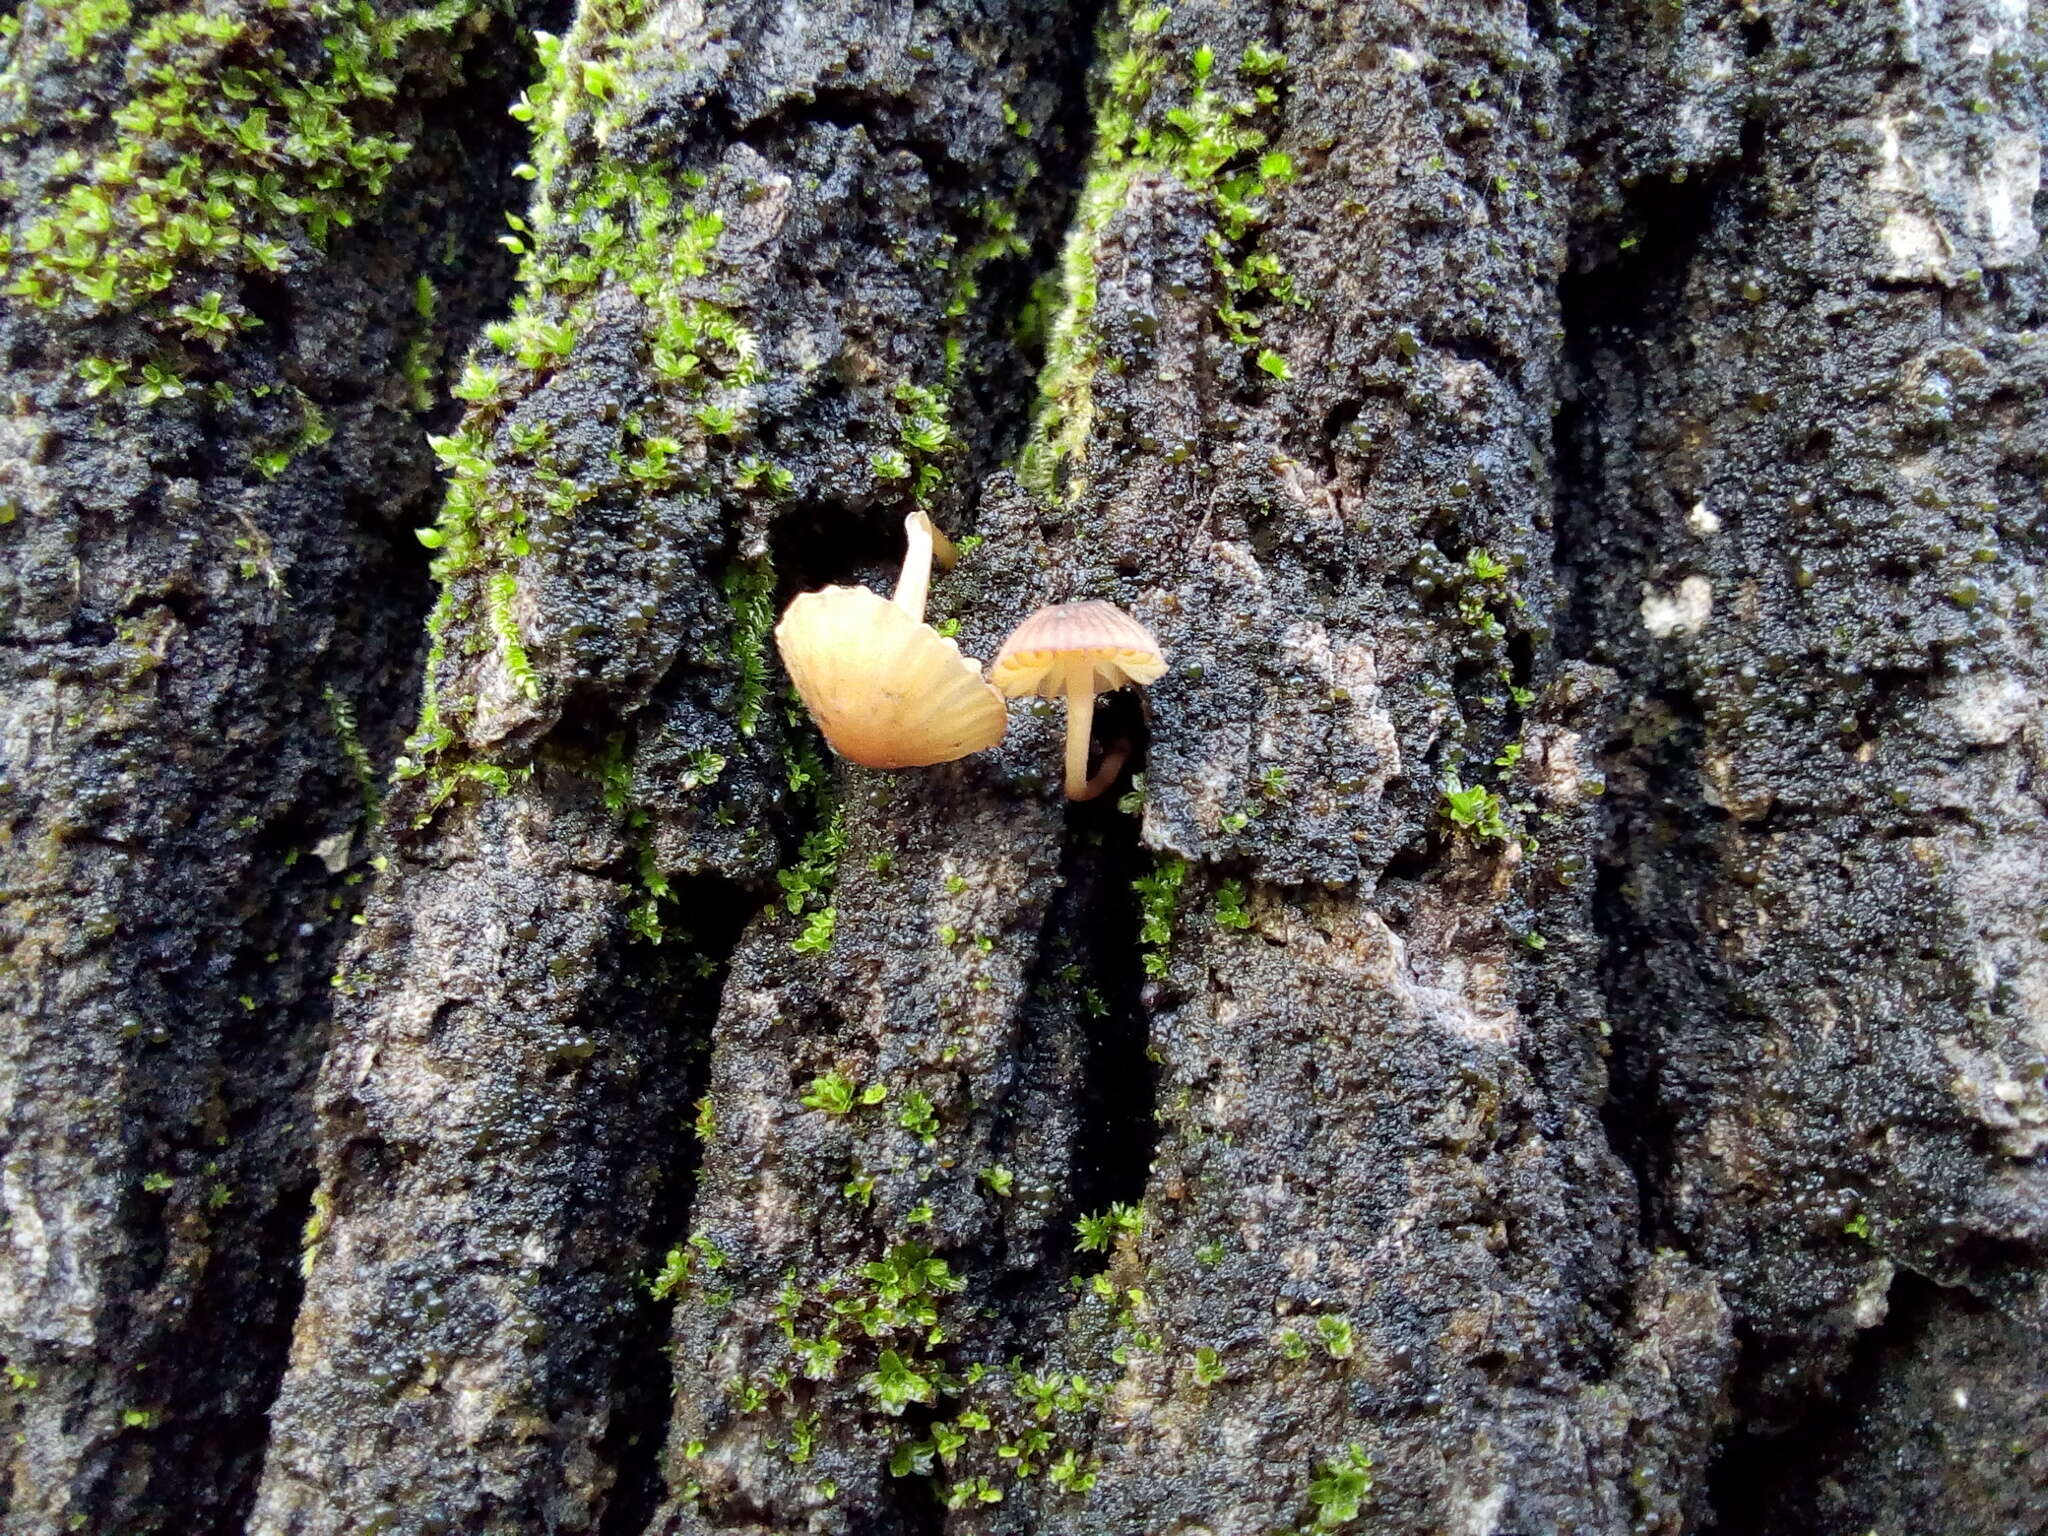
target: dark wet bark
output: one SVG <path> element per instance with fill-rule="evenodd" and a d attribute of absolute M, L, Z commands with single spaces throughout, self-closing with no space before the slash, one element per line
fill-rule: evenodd
<path fill-rule="evenodd" d="M 378 778 L 413 709 L 420 623 L 432 596 L 409 534 L 437 494 L 424 430 L 445 417 L 447 365 L 501 295 L 511 264 L 493 244 L 519 141 L 499 125 L 525 70 L 509 11 L 456 14 L 375 63 L 392 94 L 335 84 L 322 44 L 352 34 L 341 16 L 275 18 L 262 6 L 218 8 L 216 37 L 150 30 L 155 18 L 31 4 L 11 15 L 1 154 L 11 240 L 4 328 L 10 396 L 0 471 L 0 685 L 6 701 L 4 879 L 5 1275 L 0 1301 L 8 1430 L 0 1521 L 9 1531 L 235 1531 L 246 1513 L 297 1303 L 296 1238 L 313 1186 L 310 1086 L 327 1039 L 329 974 L 358 907 Z M 79 185 L 108 189 L 111 233 L 74 272 L 84 281 L 115 271 L 178 202 L 162 191 L 154 215 L 134 200 L 189 153 L 185 173 L 272 176 L 268 217 L 241 205 L 224 223 L 270 242 L 265 257 L 163 258 L 164 289 L 94 300 L 46 275 L 35 226 L 53 220 L 72 253 L 89 214 L 65 199 Z M 289 115 L 282 91 L 329 90 L 337 147 L 227 151 L 201 129 L 267 107 L 280 134 Z M 116 128 L 109 116 L 165 97 L 158 68 L 190 86 L 184 126 Z M 410 146 L 378 194 L 333 159 L 373 137 Z M 257 324 L 217 347 L 175 310 L 211 293 Z M 310 208 L 324 179 L 355 225 L 320 230 Z M 114 168 L 121 144 L 161 133 L 126 171 Z M 174 393 L 147 399 L 151 367 Z"/>
<path fill-rule="evenodd" d="M 7 1531 L 530 1532 L 2014 1531 L 2048 1530 L 2039 1372 L 2048 1125 L 2048 728 L 2038 619 L 2043 451 L 2042 23 L 2005 0 L 1545 5 L 1371 1 L 590 3 L 574 14 L 250 12 L 229 36 L 162 12 L 26 7 L 5 84 L 12 408 L 5 436 L 8 1045 L 1 1340 L 9 1384 Z M 795 591 L 890 576 L 917 504 L 968 545 L 931 606 L 984 659 L 1037 603 L 1107 597 L 1155 629 L 1172 666 L 1146 694 L 1104 700 L 1096 734 L 1132 765 L 1101 801 L 1062 799 L 1059 709 L 1016 705 L 1001 748 L 937 770 L 877 773 L 832 758 L 787 695 L 766 628 Z M 243 233 L 286 249 L 162 245 L 110 155 L 131 139 L 154 177 L 195 134 Z M 171 114 L 149 69 L 175 43 L 243 148 Z M 140 231 L 125 267 L 81 181 Z M 338 170 L 309 100 L 347 121 Z"/>

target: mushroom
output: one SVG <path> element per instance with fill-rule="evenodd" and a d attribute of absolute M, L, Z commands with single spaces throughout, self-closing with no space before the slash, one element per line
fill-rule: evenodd
<path fill-rule="evenodd" d="M 999 744 L 1007 726 L 1002 696 L 983 679 L 979 666 L 923 620 L 935 545 L 943 567 L 952 565 L 953 549 L 921 509 L 906 517 L 907 551 L 893 601 L 863 587 L 832 586 L 797 596 L 774 629 L 778 650 L 801 699 L 833 749 L 853 762 L 876 768 L 918 767 L 948 762 Z"/>
<path fill-rule="evenodd" d="M 1112 753 L 1092 780 L 1087 767 L 1095 694 L 1129 683 L 1143 685 L 1156 681 L 1166 669 L 1157 639 L 1132 617 L 1108 602 L 1091 600 L 1043 607 L 1023 621 L 1007 639 L 989 668 L 989 679 L 1005 697 L 1036 696 L 1067 699 L 1066 794 L 1073 801 L 1092 799 L 1110 786 L 1123 764 L 1123 753 Z"/>

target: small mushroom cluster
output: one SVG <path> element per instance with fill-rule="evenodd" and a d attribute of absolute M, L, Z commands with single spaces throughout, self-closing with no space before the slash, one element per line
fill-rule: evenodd
<path fill-rule="evenodd" d="M 1114 783 L 1124 763 L 1124 749 L 1112 749 L 1092 778 L 1087 770 L 1095 698 L 1099 692 L 1156 681 L 1166 670 L 1159 644 L 1145 627 L 1109 602 L 1085 601 L 1045 606 L 1022 622 L 1006 640 L 983 678 L 981 667 L 923 620 L 933 562 L 948 570 L 954 562 L 953 547 L 921 509 L 906 517 L 907 550 L 895 593 L 889 600 L 864 587 L 831 586 L 795 597 L 775 629 L 776 644 L 798 693 L 831 746 L 850 761 L 877 768 L 918 767 L 951 761 L 998 745 L 1006 730 L 1005 699 L 1037 696 L 1067 700 L 1066 795 L 1076 801 L 1094 798 Z"/>

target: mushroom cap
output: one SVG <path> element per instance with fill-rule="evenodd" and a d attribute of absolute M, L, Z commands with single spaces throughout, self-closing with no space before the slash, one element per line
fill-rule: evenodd
<path fill-rule="evenodd" d="M 920 767 L 951 761 L 997 745 L 1004 735 L 1007 720 L 1002 698 L 982 677 L 977 663 L 962 655 L 956 643 L 867 588 L 830 586 L 795 597 L 775 628 L 776 645 L 799 694 L 833 750 L 856 763 L 875 768 Z"/>
<path fill-rule="evenodd" d="M 1142 624 L 1109 602 L 1090 600 L 1043 607 L 1023 621 L 1010 635 L 989 667 L 989 681 L 1008 698 L 1032 695 L 1063 698 L 1068 690 L 1065 664 L 1077 658 L 1088 660 L 1094 668 L 1094 691 L 1112 690 L 1126 683 L 1149 684 L 1164 674 L 1167 665 L 1157 640 Z"/>

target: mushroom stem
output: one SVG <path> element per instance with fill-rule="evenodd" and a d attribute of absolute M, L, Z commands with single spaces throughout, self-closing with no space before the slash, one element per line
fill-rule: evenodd
<path fill-rule="evenodd" d="M 1069 664 L 1068 681 L 1065 781 L 1066 796 L 1071 800 L 1085 800 L 1101 792 L 1101 785 L 1091 789 L 1088 782 L 1087 763 L 1091 738 L 1095 696 L 1095 678 L 1092 663 L 1085 659 L 1077 659 Z"/>
<path fill-rule="evenodd" d="M 1069 798 L 1078 801 L 1091 800 L 1101 795 L 1116 783 L 1126 764 L 1130 751 L 1130 742 L 1126 738 L 1106 747 L 1102 761 L 1078 794 L 1069 791 Z"/>
<path fill-rule="evenodd" d="M 918 509 L 905 518 L 907 547 L 903 565 L 892 601 L 921 623 L 924 619 L 936 539 L 942 539 L 924 511 Z M 949 540 L 945 544 L 946 555 L 951 556 L 952 546 Z M 950 566 L 951 560 L 947 559 L 941 563 Z"/>

